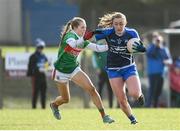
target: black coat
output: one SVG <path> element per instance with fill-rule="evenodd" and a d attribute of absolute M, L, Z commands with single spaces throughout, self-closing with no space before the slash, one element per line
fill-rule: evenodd
<path fill-rule="evenodd" d="M 48 60 L 47 57 L 43 54 L 42 54 L 37 51 L 35 52 L 30 56 L 28 65 L 27 76 L 34 76 L 45 75 L 45 73 L 40 71 L 40 68 L 45 68 L 45 63 L 49 61 Z"/>

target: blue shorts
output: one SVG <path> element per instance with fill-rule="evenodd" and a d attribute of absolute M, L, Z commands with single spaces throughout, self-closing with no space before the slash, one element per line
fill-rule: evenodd
<path fill-rule="evenodd" d="M 125 80 L 126 81 L 129 77 L 134 75 L 138 75 L 138 73 L 135 65 L 134 65 L 121 69 L 106 69 L 106 71 L 110 80 L 112 78 L 122 77 L 124 81 Z"/>

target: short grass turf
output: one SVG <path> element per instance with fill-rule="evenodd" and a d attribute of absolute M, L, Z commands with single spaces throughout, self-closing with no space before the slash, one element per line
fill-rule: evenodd
<path fill-rule="evenodd" d="M 56 120 L 53 116 L 51 111 L 48 107 L 46 110 L 36 109 L 37 110 L 27 109 L 6 109 L 0 110 L 0 130 L 9 129 L 15 130 L 19 129 L 24 130 L 28 129 L 31 130 L 40 130 L 38 129 L 45 130 L 180 130 L 180 109 L 142 109 L 144 108 L 137 109 L 133 109 L 133 111 L 138 120 L 139 123 L 135 125 L 131 125 L 130 122 L 120 109 L 110 109 L 106 110 L 108 114 L 109 114 L 115 119 L 115 123 L 109 124 L 104 124 L 101 119 L 100 115 L 96 109 L 61 109 L 62 120 Z"/>

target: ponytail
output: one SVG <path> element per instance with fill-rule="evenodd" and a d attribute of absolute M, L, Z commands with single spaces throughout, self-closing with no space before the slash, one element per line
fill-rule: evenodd
<path fill-rule="evenodd" d="M 63 28 L 62 32 L 61 33 L 61 39 L 63 39 L 66 33 L 70 31 L 71 29 L 72 31 L 71 24 L 72 20 L 70 20 Z"/>
<path fill-rule="evenodd" d="M 112 25 L 112 14 L 106 14 L 102 17 L 98 19 L 100 19 L 98 26 L 104 28 L 111 27 Z"/>

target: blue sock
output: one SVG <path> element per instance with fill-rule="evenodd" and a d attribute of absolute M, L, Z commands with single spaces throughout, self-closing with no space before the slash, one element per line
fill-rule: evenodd
<path fill-rule="evenodd" d="M 129 121 L 136 121 L 136 118 L 132 115 L 131 114 L 128 118 L 131 120 Z"/>

